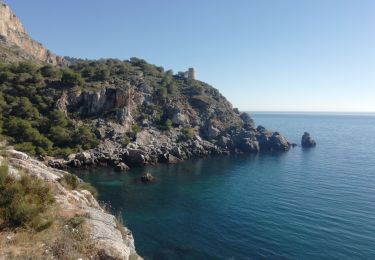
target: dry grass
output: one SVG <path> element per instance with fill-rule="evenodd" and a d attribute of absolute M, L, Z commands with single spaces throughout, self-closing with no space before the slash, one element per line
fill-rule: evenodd
<path fill-rule="evenodd" d="M 72 217 L 61 217 L 59 208 L 55 207 L 48 212 L 54 220 L 53 224 L 43 231 L 37 232 L 26 228 L 10 229 L 2 230 L 0 233 L 0 259 L 76 259 L 81 258 L 86 259 L 90 258 L 95 259 L 96 253 L 94 245 L 87 235 L 84 225 L 84 218 L 79 215 Z"/>
<path fill-rule="evenodd" d="M 20 180 L 15 180 L 8 176 L 8 167 L 3 165 L 0 168 L 0 259 L 76 259 L 80 258 L 85 259 L 95 259 L 96 255 L 94 244 L 89 238 L 85 229 L 85 218 L 79 207 L 66 209 L 57 203 L 54 203 L 53 194 L 54 188 L 52 183 L 47 184 L 44 182 L 24 175 Z"/>

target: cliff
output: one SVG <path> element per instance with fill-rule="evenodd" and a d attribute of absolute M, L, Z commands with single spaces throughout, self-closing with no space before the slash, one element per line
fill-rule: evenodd
<path fill-rule="evenodd" d="M 66 184 L 66 180 L 71 179 L 69 173 L 47 167 L 42 163 L 29 157 L 25 154 L 9 148 L 2 151 L 0 158 L 0 165 L 7 165 L 9 175 L 16 180 L 25 175 L 33 179 L 37 179 L 48 186 L 54 197 L 54 202 L 47 209 L 43 216 L 44 219 L 52 218 L 51 223 L 38 228 L 37 233 L 31 231 L 29 226 L 15 229 L 4 224 L 0 217 L 0 259 L 126 259 L 140 259 L 135 250 L 133 237 L 130 231 L 119 223 L 114 216 L 103 210 L 91 193 L 84 189 L 73 189 Z M 32 211 L 33 202 L 29 198 L 29 207 L 24 208 L 19 215 Z M 35 189 L 30 180 L 22 185 L 29 185 L 28 189 Z M 0 206 L 0 212 L 6 200 L 2 198 Z M 0 188 L 4 178 L 3 174 L 0 179 Z"/>
<path fill-rule="evenodd" d="M 30 60 L 57 65 L 65 64 L 66 62 L 63 58 L 54 54 L 45 48 L 44 48 L 42 44 L 32 39 L 28 34 L 19 19 L 6 4 L 0 3 L 0 41 L 1 45 L 0 52 L 0 60 L 11 61 Z"/>

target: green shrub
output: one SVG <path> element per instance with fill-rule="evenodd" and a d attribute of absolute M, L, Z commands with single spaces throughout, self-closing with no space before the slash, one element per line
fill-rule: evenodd
<path fill-rule="evenodd" d="M 182 133 L 184 137 L 186 140 L 191 139 L 194 137 L 194 133 L 192 128 L 188 127 L 185 127 L 182 129 Z"/>
<path fill-rule="evenodd" d="M 166 120 L 164 125 L 166 130 L 170 130 L 172 127 L 172 121 L 169 119 Z"/>
<path fill-rule="evenodd" d="M 21 179 L 17 180 L 7 174 L 8 170 L 6 166 L 1 166 L 0 171 L 0 217 L 7 226 L 14 227 L 29 227 L 37 231 L 39 231 L 50 225 L 50 221 L 45 218 L 42 218 L 42 215 L 54 201 L 54 198 L 49 186 L 44 182 L 26 175 L 22 175 Z"/>
<path fill-rule="evenodd" d="M 139 125 L 135 123 L 135 124 L 132 125 L 132 130 L 134 133 L 138 133 L 142 130 L 141 129 Z"/>
<path fill-rule="evenodd" d="M 77 189 L 79 182 L 79 180 L 75 175 L 71 174 L 65 174 L 62 179 L 61 181 L 64 186 L 72 190 L 73 190 Z"/>
<path fill-rule="evenodd" d="M 15 149 L 33 156 L 36 154 L 36 147 L 30 142 L 22 142 L 24 143 L 15 144 L 14 147 Z"/>
<path fill-rule="evenodd" d="M 70 70 L 65 70 L 62 75 L 61 82 L 62 84 L 67 86 L 69 87 L 78 86 L 82 85 L 84 81 L 83 80 L 80 74 Z"/>
<path fill-rule="evenodd" d="M 129 136 L 127 135 L 125 135 L 122 139 L 122 144 L 123 146 L 127 146 L 131 141 Z"/>
<path fill-rule="evenodd" d="M 96 136 L 88 126 L 81 126 L 76 134 L 74 139 L 77 144 L 81 144 L 83 149 L 90 149 L 96 147 L 99 143 L 99 141 Z"/>
<path fill-rule="evenodd" d="M 66 224 L 74 228 L 78 228 L 85 220 L 86 219 L 82 216 L 76 215 L 75 216 L 66 221 Z"/>

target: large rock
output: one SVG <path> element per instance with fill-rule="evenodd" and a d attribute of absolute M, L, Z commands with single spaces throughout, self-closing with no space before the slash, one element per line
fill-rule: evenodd
<path fill-rule="evenodd" d="M 291 146 L 291 145 L 286 138 L 279 133 L 277 132 L 273 133 L 261 128 L 262 132 L 257 137 L 260 146 L 260 150 L 277 151 L 288 151 Z"/>
<path fill-rule="evenodd" d="M 274 151 L 285 151 L 289 149 L 290 148 L 290 144 L 286 138 L 279 133 L 277 132 L 275 132 L 271 137 L 269 142 L 270 149 Z"/>
<path fill-rule="evenodd" d="M 302 147 L 307 148 L 315 147 L 316 145 L 316 141 L 313 139 L 312 138 L 308 132 L 304 132 L 303 137 L 302 135 L 301 143 Z"/>
<path fill-rule="evenodd" d="M 125 164 L 126 163 L 121 162 L 117 164 L 116 164 L 114 168 L 116 169 L 114 170 L 121 172 L 125 172 L 130 170 L 130 167 Z"/>
<path fill-rule="evenodd" d="M 188 124 L 189 122 L 189 120 L 187 116 L 179 112 L 178 112 L 173 115 L 172 120 L 173 124 L 180 125 Z"/>
<path fill-rule="evenodd" d="M 128 149 L 127 153 L 124 154 L 123 157 L 124 162 L 128 165 L 137 167 L 142 166 L 143 166 L 147 163 L 146 162 L 145 152 L 139 149 Z"/>
<path fill-rule="evenodd" d="M 244 138 L 244 139 L 240 146 L 240 149 L 245 152 L 250 153 L 256 153 L 260 151 L 260 149 L 259 142 L 255 139 L 248 138 Z"/>
<path fill-rule="evenodd" d="M 141 177 L 141 181 L 144 183 L 148 183 L 157 181 L 156 180 L 156 178 L 150 173 L 146 173 Z"/>

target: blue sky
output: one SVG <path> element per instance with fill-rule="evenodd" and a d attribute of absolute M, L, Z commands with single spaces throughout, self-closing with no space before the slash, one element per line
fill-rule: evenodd
<path fill-rule="evenodd" d="M 66 0 L 62 1 L 52 0 L 6 0 L 23 22 L 30 35 L 58 54 L 86 58 L 100 58 L 109 57 L 127 59 L 133 56 L 143 58 L 149 62 L 177 72 L 192 66 L 196 68 L 198 78 L 218 88 L 235 106 L 243 110 L 260 111 L 375 111 L 375 1 L 357 0 L 261 0 L 257 1 L 247 0 L 191 0 L 187 1 L 165 0 Z"/>

